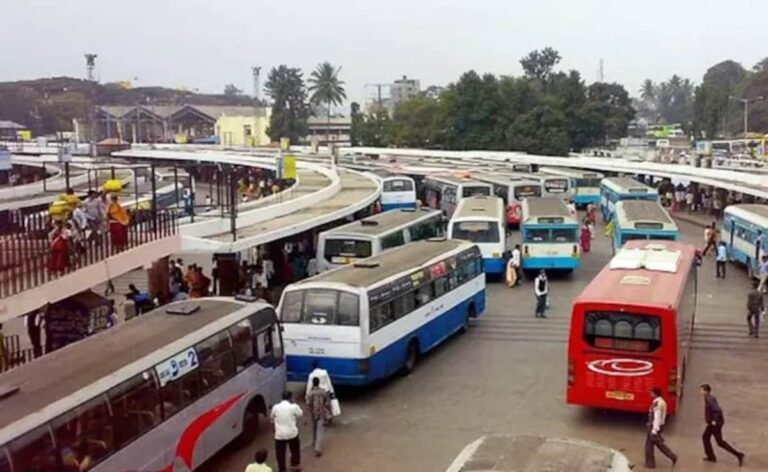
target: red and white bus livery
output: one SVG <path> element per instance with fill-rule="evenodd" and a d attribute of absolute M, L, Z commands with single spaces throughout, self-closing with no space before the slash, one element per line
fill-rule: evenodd
<path fill-rule="evenodd" d="M 646 411 L 651 400 L 649 391 L 654 387 L 661 388 L 667 400 L 669 413 L 673 414 L 677 409 L 694 326 L 697 294 L 697 267 L 694 247 L 680 242 L 639 240 L 628 242 L 573 302 L 568 352 L 567 404 L 641 412 Z"/>
<path fill-rule="evenodd" d="M 522 213 L 522 203 L 525 198 L 534 197 L 541 197 L 543 193 L 543 186 L 539 181 L 528 179 L 512 174 L 503 174 L 505 173 L 493 174 L 482 173 L 475 176 L 478 180 L 492 185 L 494 195 L 504 200 L 507 225 L 516 226 L 521 223 Z"/>

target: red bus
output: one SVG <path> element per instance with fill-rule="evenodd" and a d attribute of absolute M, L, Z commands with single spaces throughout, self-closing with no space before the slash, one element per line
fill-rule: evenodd
<path fill-rule="evenodd" d="M 574 301 L 569 334 L 567 404 L 641 412 L 648 411 L 651 387 L 660 387 L 665 394 L 669 413 L 675 413 L 682 393 L 682 385 L 694 327 L 697 291 L 695 247 L 675 241 L 635 240 L 627 243 Z"/>

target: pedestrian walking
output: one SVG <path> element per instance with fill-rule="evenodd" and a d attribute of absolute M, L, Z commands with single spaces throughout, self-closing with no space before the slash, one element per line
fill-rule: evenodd
<path fill-rule="evenodd" d="M 675 465 L 677 461 L 678 457 L 666 444 L 662 435 L 667 413 L 667 405 L 661 394 L 661 390 L 655 386 L 651 391 L 652 402 L 649 408 L 647 426 L 647 434 L 645 444 L 645 467 L 652 469 L 656 468 L 655 453 L 655 447 Z"/>
<path fill-rule="evenodd" d="M 757 281 L 753 281 L 753 290 L 748 294 L 747 301 L 747 321 L 749 333 L 749 337 L 759 338 L 759 329 L 760 319 L 765 308 L 763 294 L 760 290 Z"/>
<path fill-rule="evenodd" d="M 268 456 L 268 451 L 262 448 L 257 450 L 254 456 L 254 462 L 246 466 L 245 472 L 273 472 L 271 467 L 265 464 Z"/>
<path fill-rule="evenodd" d="M 719 447 L 734 455 L 737 459 L 740 467 L 742 466 L 745 455 L 743 452 L 738 451 L 722 438 L 722 431 L 725 421 L 723 412 L 716 398 L 711 392 L 711 386 L 707 383 L 700 385 L 700 391 L 704 399 L 705 409 L 705 417 L 706 427 L 702 437 L 705 454 L 704 461 L 711 462 L 717 462 L 711 443 L 711 439 L 714 435 L 716 443 Z"/>
<path fill-rule="evenodd" d="M 591 232 L 589 228 L 589 223 L 587 219 L 585 219 L 580 229 L 580 244 L 582 252 L 585 253 L 589 252 L 591 248 Z"/>
<path fill-rule="evenodd" d="M 686 206 L 686 210 L 689 214 L 690 213 L 695 210 L 694 203 L 694 194 L 690 188 L 690 186 L 685 195 Z"/>
<path fill-rule="evenodd" d="M 712 225 L 706 227 L 704 234 L 705 243 L 705 247 L 702 253 L 703 256 L 707 256 L 706 255 L 711 246 L 711 248 L 716 251 L 716 228 L 715 223 L 710 224 Z"/>
<path fill-rule="evenodd" d="M 301 408 L 293 402 L 292 395 L 290 391 L 283 392 L 282 401 L 272 407 L 270 417 L 274 427 L 275 447 L 276 457 L 278 465 L 278 472 L 288 472 L 286 465 L 286 450 L 290 449 L 290 462 L 291 470 L 296 471 L 301 470 L 300 443 L 298 421 L 303 415 Z"/>
<path fill-rule="evenodd" d="M 330 393 L 322 388 L 318 376 L 312 379 L 312 387 L 306 399 L 306 402 L 312 422 L 313 432 L 313 446 L 316 458 L 322 456 L 322 445 L 324 434 L 325 422 L 332 418 L 331 409 L 331 400 Z"/>
<path fill-rule="evenodd" d="M 766 284 L 768 281 L 768 254 L 764 254 L 761 259 L 758 270 L 759 280 L 759 285 L 757 290 L 763 293 L 767 292 L 766 291 Z"/>
<path fill-rule="evenodd" d="M 520 271 L 521 257 L 520 246 L 518 243 L 513 250 L 510 258 L 507 264 L 506 275 L 506 281 L 509 288 L 517 286 L 520 282 Z"/>
<path fill-rule="evenodd" d="M 536 299 L 535 317 L 546 318 L 545 312 L 547 308 L 548 286 L 548 282 L 545 270 L 542 269 L 534 282 L 534 287 Z"/>
<path fill-rule="evenodd" d="M 726 245 L 724 241 L 720 241 L 717 247 L 716 252 L 716 277 L 725 279 L 726 274 L 727 250 Z"/>

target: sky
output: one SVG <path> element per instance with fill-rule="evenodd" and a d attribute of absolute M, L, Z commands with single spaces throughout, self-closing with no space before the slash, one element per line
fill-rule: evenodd
<path fill-rule="evenodd" d="M 660 82 L 675 73 L 699 83 L 707 68 L 724 59 L 734 59 L 749 68 L 768 54 L 768 1 L 764 0 L 527 0 L 357 0 L 217 0 L 0 0 L 0 81 L 59 76 L 85 77 L 84 52 L 98 53 L 96 77 L 102 82 L 133 80 L 135 86 L 159 85 L 218 93 L 230 82 L 251 94 L 251 66 L 261 66 L 263 79 L 270 68 L 283 63 L 303 69 L 306 77 L 319 62 L 328 61 L 340 67 L 349 100 L 363 101 L 376 92 L 366 84 L 388 83 L 404 75 L 421 80 L 421 86 L 449 84 L 467 70 L 520 76 L 519 59 L 534 49 L 550 46 L 558 50 L 563 58 L 560 69 L 578 69 L 587 83 L 597 80 L 601 58 L 606 81 L 620 82 L 634 95 L 646 77 Z"/>

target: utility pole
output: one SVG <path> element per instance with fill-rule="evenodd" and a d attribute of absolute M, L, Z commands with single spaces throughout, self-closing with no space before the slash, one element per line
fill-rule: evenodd
<path fill-rule="evenodd" d="M 387 83 L 372 83 L 365 85 L 366 89 L 370 87 L 375 87 L 377 91 L 377 100 L 376 102 L 379 109 L 383 108 L 382 87 L 391 87 L 391 84 Z"/>
<path fill-rule="evenodd" d="M 763 100 L 767 97 L 763 96 L 759 96 L 750 98 L 737 97 L 730 94 L 729 99 L 740 102 L 744 105 L 744 114 L 743 118 L 744 128 L 744 139 L 747 139 L 748 127 L 748 122 L 749 104 L 755 102 Z"/>
<path fill-rule="evenodd" d="M 90 155 L 94 158 L 96 153 L 95 144 L 95 109 L 96 105 L 95 100 L 96 95 L 95 93 L 94 78 L 95 62 L 98 54 L 89 53 L 85 53 L 86 65 L 86 73 L 90 88 L 89 87 L 91 101 L 89 109 L 89 129 Z"/>
<path fill-rule="evenodd" d="M 259 106 L 260 100 L 260 76 L 261 66 L 252 66 L 253 90 L 254 101 L 258 104 L 255 106 Z"/>

